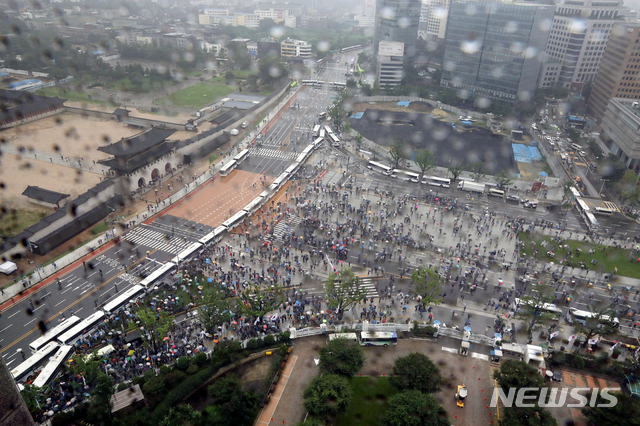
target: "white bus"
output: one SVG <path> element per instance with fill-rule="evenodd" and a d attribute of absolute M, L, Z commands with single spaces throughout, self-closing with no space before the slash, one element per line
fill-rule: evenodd
<path fill-rule="evenodd" d="M 322 127 L 325 129 L 326 133 L 327 134 L 329 135 L 333 133 L 333 130 L 329 127 L 331 126 L 325 125 Z"/>
<path fill-rule="evenodd" d="M 238 164 L 240 164 L 249 154 L 250 153 L 248 149 L 243 149 L 239 154 L 235 156 L 233 160 Z"/>
<path fill-rule="evenodd" d="M 423 183 L 428 184 L 432 186 L 435 186 L 445 188 L 449 188 L 452 181 L 448 178 L 443 178 L 432 176 L 424 176 L 422 182 Z"/>
<path fill-rule="evenodd" d="M 569 188 L 574 198 L 577 199 L 581 197 L 581 195 L 579 191 L 574 187 L 573 186 Z"/>
<path fill-rule="evenodd" d="M 222 224 L 224 226 L 229 230 L 231 230 L 234 228 L 247 217 L 247 212 L 245 211 L 240 211 L 233 216 Z"/>
<path fill-rule="evenodd" d="M 68 345 L 62 345 L 42 370 L 36 379 L 32 383 L 34 387 L 39 388 L 43 387 L 56 376 L 62 367 L 73 351 L 73 347 Z"/>
<path fill-rule="evenodd" d="M 322 137 L 318 137 L 313 143 L 314 148 L 315 147 L 317 147 L 325 140 Z"/>
<path fill-rule="evenodd" d="M 504 198 L 505 193 L 503 192 L 505 191 L 493 188 L 490 188 L 488 192 L 488 195 L 493 196 Z"/>
<path fill-rule="evenodd" d="M 397 333 L 394 331 L 390 332 L 361 332 L 360 345 L 365 346 L 382 346 L 397 345 Z"/>
<path fill-rule="evenodd" d="M 372 161 L 369 161 L 368 165 L 367 166 L 368 169 L 377 171 L 383 173 L 391 173 L 393 169 L 380 163 Z"/>
<path fill-rule="evenodd" d="M 596 317 L 592 312 L 579 310 L 575 308 L 571 307 L 569 310 L 567 317 L 568 322 L 573 323 L 573 321 L 577 322 L 585 326 L 588 319 Z M 615 327 L 619 327 L 619 319 L 616 317 L 611 317 L 606 315 L 602 315 L 599 319 L 600 322 L 605 323 L 609 323 Z"/>
<path fill-rule="evenodd" d="M 324 128 L 321 128 L 319 134 L 319 138 L 324 139 L 325 137 L 326 132 Z"/>
<path fill-rule="evenodd" d="M 202 248 L 202 244 L 198 242 L 194 242 L 181 252 L 170 261 L 174 264 L 178 265 L 178 263 L 187 259 L 188 258 L 200 249 Z"/>
<path fill-rule="evenodd" d="M 397 170 L 403 174 L 404 180 L 416 183 L 418 184 L 420 175 L 417 173 L 401 170 Z"/>
<path fill-rule="evenodd" d="M 328 341 L 330 342 L 337 339 L 345 339 L 352 342 L 357 343 L 358 343 L 357 333 L 334 333 L 329 335 Z"/>
<path fill-rule="evenodd" d="M 108 315 L 113 313 L 128 303 L 136 300 L 140 296 L 144 293 L 144 288 L 140 285 L 134 285 L 106 304 L 103 309 Z"/>
<path fill-rule="evenodd" d="M 335 134 L 331 133 L 329 135 L 331 139 L 333 146 L 340 146 L 341 141 L 340 140 Z"/>
<path fill-rule="evenodd" d="M 199 243 L 203 244 L 207 244 L 212 242 L 213 241 L 219 236 L 226 232 L 226 228 L 219 226 L 212 232 L 206 235 L 199 240 Z"/>
<path fill-rule="evenodd" d="M 74 325 L 81 321 L 81 319 L 74 315 L 66 319 L 53 328 L 47 331 L 41 336 L 28 345 L 31 350 L 33 354 L 50 342 L 56 339 L 60 335 Z"/>
<path fill-rule="evenodd" d="M 91 329 L 99 323 L 103 321 L 105 314 L 103 311 L 98 311 L 88 317 L 75 326 L 70 329 L 66 332 L 57 338 L 58 342 L 63 345 L 72 344 L 75 340 L 77 338 L 86 334 L 90 332 Z"/>
<path fill-rule="evenodd" d="M 333 86 L 337 88 L 346 88 L 346 83 L 338 82 L 333 82 Z"/>
<path fill-rule="evenodd" d="M 340 52 L 343 53 L 352 51 L 357 50 L 362 48 L 362 45 L 353 45 L 355 46 L 346 47 L 341 49 Z"/>
<path fill-rule="evenodd" d="M 312 134 L 314 138 L 317 138 L 319 136 L 319 132 L 321 127 L 320 125 L 315 125 L 313 128 Z"/>
<path fill-rule="evenodd" d="M 228 176 L 237 166 L 238 164 L 235 160 L 231 160 L 230 162 L 223 166 L 220 170 L 220 175 L 224 177 Z"/>
<path fill-rule="evenodd" d="M 30 357 L 20 364 L 15 368 L 10 371 L 16 383 L 21 380 L 35 369 L 39 365 L 61 346 L 55 342 L 49 342 Z"/>
<path fill-rule="evenodd" d="M 593 214 L 589 212 L 588 211 L 585 215 L 585 221 L 590 231 L 596 231 L 599 227 L 599 223 Z"/>
<path fill-rule="evenodd" d="M 326 119 L 327 113 L 325 112 L 321 112 L 318 114 L 318 118 L 321 120 L 323 120 L 325 117 Z"/>
<path fill-rule="evenodd" d="M 555 304 L 548 303 L 544 303 L 540 309 L 544 311 L 555 315 L 559 315 L 560 317 L 564 314 L 563 313 L 562 309 L 557 307 Z M 515 300 L 514 298 L 514 305 L 516 310 L 517 310 L 522 306 L 526 304 L 525 302 L 520 299 L 516 298 Z"/>
<path fill-rule="evenodd" d="M 84 358 L 85 361 L 89 360 L 91 357 L 95 356 L 95 358 L 100 359 L 110 354 L 115 351 L 115 350 L 114 346 L 110 345 L 101 348 L 97 350 L 92 353 L 85 355 Z"/>
<path fill-rule="evenodd" d="M 158 280 L 162 278 L 173 269 L 177 267 L 177 263 L 173 262 L 167 262 L 154 271 L 148 276 L 139 283 L 143 288 L 147 288 Z M 184 258 L 181 259 L 184 260 Z"/>
<path fill-rule="evenodd" d="M 311 86 L 315 86 L 319 83 L 318 82 L 317 80 L 302 80 L 302 84 L 305 85 Z M 318 62 L 321 63 L 321 61 Z"/>
<path fill-rule="evenodd" d="M 597 215 L 606 216 L 610 216 L 613 214 L 613 210 L 612 210 L 608 208 L 599 207 L 595 207 L 594 210 L 594 214 Z"/>

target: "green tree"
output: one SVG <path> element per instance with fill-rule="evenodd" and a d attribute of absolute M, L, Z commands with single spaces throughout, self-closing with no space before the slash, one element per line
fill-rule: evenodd
<path fill-rule="evenodd" d="M 141 324 L 136 324 L 132 321 L 130 322 L 132 330 L 141 327 L 140 333 L 143 340 L 143 344 L 153 353 L 158 353 L 161 346 L 173 323 L 173 317 L 165 312 L 157 313 L 150 309 L 146 308 L 141 308 L 136 314 Z"/>
<path fill-rule="evenodd" d="M 328 115 L 333 123 L 337 131 L 340 131 L 346 112 L 343 107 L 339 104 L 335 104 L 328 109 Z"/>
<path fill-rule="evenodd" d="M 330 307 L 337 310 L 340 320 L 344 312 L 352 308 L 359 302 L 366 299 L 367 291 L 359 277 L 355 275 L 351 268 L 343 268 L 336 274 L 331 274 L 325 283 L 324 288 L 325 297 Z"/>
<path fill-rule="evenodd" d="M 348 78 L 346 82 L 346 87 L 349 88 L 355 88 L 357 86 L 357 82 L 352 78 Z"/>
<path fill-rule="evenodd" d="M 588 310 L 591 314 L 591 318 L 586 319 L 584 326 L 580 321 L 573 320 L 574 326 L 576 331 L 585 335 L 587 341 L 597 334 L 603 337 L 616 333 L 618 330 L 613 322 L 604 320 L 608 317 L 613 318 L 617 316 L 613 305 L 609 305 L 604 307 L 598 307 L 594 305 L 587 305 Z"/>
<path fill-rule="evenodd" d="M 497 175 L 495 177 L 496 183 L 498 188 L 502 190 L 506 190 L 508 187 L 512 185 L 515 179 L 509 176 L 507 172 L 506 171 L 502 171 Z"/>
<path fill-rule="evenodd" d="M 96 380 L 96 385 L 91 394 L 92 398 L 90 404 L 87 418 L 92 424 L 110 425 L 112 422 L 111 408 L 112 410 L 111 398 L 115 392 L 115 387 L 111 378 L 101 371 Z"/>
<path fill-rule="evenodd" d="M 360 150 L 362 147 L 362 145 L 364 138 L 359 132 L 355 137 L 355 144 L 356 150 Z"/>
<path fill-rule="evenodd" d="M 557 426 L 557 422 L 548 410 L 537 406 L 533 407 L 523 408 L 512 407 L 504 409 L 504 417 L 500 419 L 500 426 Z"/>
<path fill-rule="evenodd" d="M 248 283 L 246 290 L 242 292 L 241 297 L 243 303 L 239 304 L 240 310 L 246 315 L 252 315 L 258 318 L 262 318 L 270 311 L 282 303 L 285 299 L 285 295 L 283 287 L 278 284 L 274 284 L 271 288 L 262 289 L 261 286 L 255 283 Z"/>
<path fill-rule="evenodd" d="M 640 186 L 634 186 L 631 190 L 625 191 L 624 190 L 621 194 L 625 200 L 630 206 L 634 206 L 640 204 Z"/>
<path fill-rule="evenodd" d="M 483 162 L 477 162 L 470 165 L 470 169 L 472 173 L 471 176 L 476 182 L 478 182 L 485 177 L 486 173 L 486 171 L 485 166 Z"/>
<path fill-rule="evenodd" d="M 174 408 L 170 408 L 169 412 L 161 422 L 160 420 L 159 426 L 199 426 L 201 422 L 202 416 L 200 412 L 193 409 L 192 405 L 186 404 L 181 404 Z"/>
<path fill-rule="evenodd" d="M 222 426 L 243 426 L 252 424 L 253 417 L 257 406 L 257 398 L 254 394 L 243 391 L 239 380 L 233 375 L 228 375 L 215 381 L 207 390 L 208 395 L 213 399 L 213 406 L 204 413 L 203 418 L 206 424 L 212 424 Z"/>
<path fill-rule="evenodd" d="M 333 374 L 329 374 L 314 378 L 304 390 L 303 395 L 305 408 L 312 414 L 318 416 L 322 416 L 335 415 L 345 411 L 352 399 L 352 394 L 348 379 L 342 376 Z"/>
<path fill-rule="evenodd" d="M 402 140 L 396 139 L 395 144 L 390 148 L 389 153 L 392 163 L 394 169 L 398 169 L 403 160 L 407 157 L 404 151 L 404 144 Z"/>
<path fill-rule="evenodd" d="M 321 371 L 327 374 L 336 374 L 347 377 L 351 377 L 361 370 L 364 364 L 364 354 L 361 346 L 344 338 L 339 338 L 330 341 L 327 345 L 320 350 L 319 362 L 318 366 Z"/>
<path fill-rule="evenodd" d="M 556 296 L 552 284 L 540 282 L 532 285 L 531 291 L 526 294 L 521 296 L 519 300 L 520 305 L 515 314 L 515 318 L 524 321 L 528 323 L 528 335 L 531 337 L 534 326 L 539 323 L 545 323 L 553 319 L 554 315 L 543 309 L 544 304 L 552 304 Z"/>
<path fill-rule="evenodd" d="M 570 180 L 563 183 L 563 199 L 566 200 L 572 200 L 572 188 L 575 188 L 575 183 L 571 180 Z"/>
<path fill-rule="evenodd" d="M 455 182 L 464 170 L 464 166 L 462 165 L 452 165 L 447 168 L 449 172 L 452 176 L 452 180 Z"/>
<path fill-rule="evenodd" d="M 212 287 L 207 287 L 204 292 L 202 304 L 199 307 L 198 312 L 198 316 L 206 331 L 213 334 L 216 330 L 217 327 L 228 321 L 231 317 L 231 303 L 220 289 Z"/>
<path fill-rule="evenodd" d="M 235 80 L 235 76 L 233 72 L 231 71 L 227 71 L 225 74 L 225 79 L 227 82 L 231 82 L 231 81 Z"/>
<path fill-rule="evenodd" d="M 582 409 L 582 413 L 587 419 L 588 426 L 640 426 L 640 403 L 637 398 L 623 393 L 615 393 L 611 395 L 617 398 L 617 402 L 611 407 L 592 407 L 588 406 Z M 612 402 L 599 396 L 597 405 L 609 404 Z"/>
<path fill-rule="evenodd" d="M 419 179 L 420 183 L 421 182 L 426 172 L 436 167 L 436 162 L 435 155 L 427 148 L 423 148 L 425 149 L 420 150 L 416 156 L 415 161 L 421 171 Z"/>
<path fill-rule="evenodd" d="M 259 63 L 258 70 L 258 74 L 260 79 L 264 84 L 273 85 L 280 81 L 282 79 L 287 77 L 288 72 L 284 65 L 276 58 L 270 58 L 263 58 Z"/>
<path fill-rule="evenodd" d="M 413 352 L 406 356 L 398 358 L 394 362 L 393 374 L 390 378 L 390 383 L 401 391 L 416 390 L 425 393 L 434 393 L 440 391 L 443 379 L 438 368 L 427 355 L 417 352 Z"/>
<path fill-rule="evenodd" d="M 446 416 L 446 412 L 440 405 L 433 395 L 422 393 L 417 390 L 408 390 L 408 391 L 393 395 L 388 401 L 388 405 L 383 416 L 380 421 L 380 426 L 446 426 L 450 424 Z"/>
<path fill-rule="evenodd" d="M 411 281 L 414 286 L 416 294 L 420 296 L 422 305 L 425 306 L 433 304 L 438 305 L 443 302 L 440 296 L 442 288 L 442 280 L 438 273 L 434 270 L 425 266 L 420 266 L 419 268 L 415 269 L 411 276 Z"/>
<path fill-rule="evenodd" d="M 501 366 L 499 370 L 494 371 L 493 375 L 497 382 L 498 386 L 506 392 L 513 388 L 518 389 L 526 387 L 530 387 L 541 388 L 544 384 L 544 379 L 537 369 L 523 361 L 508 359 L 501 364 Z"/>

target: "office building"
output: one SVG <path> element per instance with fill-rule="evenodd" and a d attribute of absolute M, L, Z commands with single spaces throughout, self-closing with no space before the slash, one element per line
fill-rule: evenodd
<path fill-rule="evenodd" d="M 441 85 L 445 87 L 467 91 L 470 95 L 474 94 L 507 101 L 527 101 L 531 99 L 535 91 L 555 8 L 549 5 L 482 2 L 474 3 L 454 2 L 449 5 L 449 13 L 446 25 L 445 47 Z"/>
<path fill-rule="evenodd" d="M 640 68 L 640 24 L 624 23 L 618 23 L 613 27 L 596 76 L 587 104 L 587 112 L 596 119 L 601 120 L 611 98 L 634 99 L 640 98 L 640 83 L 638 79 L 638 72 Z"/>
<path fill-rule="evenodd" d="M 312 47 L 310 43 L 303 41 L 290 39 L 288 38 L 281 42 L 281 57 L 293 57 L 310 58 L 312 53 Z"/>
<path fill-rule="evenodd" d="M 376 62 L 376 83 L 381 87 L 389 87 L 399 85 L 403 76 L 403 66 L 404 44 L 400 42 L 380 41 L 378 49 L 378 54 Z"/>
<path fill-rule="evenodd" d="M 277 23 L 281 23 L 285 21 L 285 19 L 289 16 L 289 12 L 285 8 L 285 10 L 271 8 L 269 9 L 257 9 L 254 13 L 258 15 L 260 20 L 269 18 L 273 20 Z"/>
<path fill-rule="evenodd" d="M 544 68 L 541 72 L 538 86 L 542 88 L 547 87 L 560 86 L 568 88 L 574 91 L 580 91 L 584 84 L 594 82 L 613 24 L 623 21 L 623 8 L 621 0 L 567 0 L 556 6 L 556 10 L 546 49 L 547 60 L 555 64 L 548 69 Z M 555 69 L 559 63 L 559 69 Z"/>
<path fill-rule="evenodd" d="M 415 56 L 415 47 L 417 39 L 420 13 L 422 4 L 420 0 L 377 0 L 375 11 L 376 15 L 374 35 L 374 57 L 377 57 L 379 44 L 382 41 L 386 41 L 399 42 L 404 44 L 404 55 L 410 57 Z"/>
<path fill-rule="evenodd" d="M 431 38 L 444 39 L 445 35 L 449 6 L 451 0 L 431 0 L 429 3 L 425 18 L 426 20 L 426 38 Z"/>
<path fill-rule="evenodd" d="M 616 98 L 612 98 L 608 103 L 605 109 L 601 122 L 600 140 L 609 150 L 613 154 L 621 160 L 631 169 L 640 173 L 640 104 L 637 100 Z"/>

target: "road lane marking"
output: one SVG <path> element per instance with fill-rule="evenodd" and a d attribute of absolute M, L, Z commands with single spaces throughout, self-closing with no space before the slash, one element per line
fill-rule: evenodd
<path fill-rule="evenodd" d="M 19 310 L 17 311 L 13 314 L 8 317 L 9 318 L 11 318 L 16 315 L 21 311 Z"/>
<path fill-rule="evenodd" d="M 66 298 L 64 299 L 60 302 L 53 307 L 56 307 L 61 304 L 65 302 L 66 300 Z"/>

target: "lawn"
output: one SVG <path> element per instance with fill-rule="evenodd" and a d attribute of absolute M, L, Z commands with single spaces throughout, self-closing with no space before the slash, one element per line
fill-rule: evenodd
<path fill-rule="evenodd" d="M 396 388 L 391 385 L 387 377 L 355 377 L 350 380 L 353 395 L 353 399 L 347 410 L 344 414 L 338 416 L 336 420 L 336 426 L 367 426 L 379 424 L 379 419 L 386 412 L 388 398 L 392 396 L 398 392 Z"/>
<path fill-rule="evenodd" d="M 51 97 L 58 97 L 69 101 L 76 102 L 91 102 L 103 104 L 103 102 L 94 100 L 89 98 L 90 95 L 87 93 L 79 92 L 72 90 L 68 90 L 62 87 L 49 87 L 47 88 L 41 89 L 35 92 L 36 95 Z"/>
<path fill-rule="evenodd" d="M 104 86 L 110 89 L 115 89 L 127 92 L 142 93 L 148 93 L 154 91 L 158 91 L 162 89 L 165 85 L 169 85 L 173 84 L 173 80 L 152 81 L 149 77 L 144 77 L 140 85 L 134 85 L 127 76 L 125 78 L 104 84 L 106 85 Z"/>
<path fill-rule="evenodd" d="M 551 262 L 567 264 L 565 260 L 569 251 L 571 251 L 570 266 L 579 267 L 583 264 L 585 268 L 601 273 L 605 272 L 609 273 L 614 271 L 614 268 L 618 268 L 617 275 L 635 278 L 640 278 L 640 264 L 636 261 L 640 256 L 631 249 L 621 249 L 585 242 L 570 240 L 564 242 L 563 247 L 559 247 L 553 237 L 536 234 L 529 234 L 521 233 L 519 238 L 526 243 L 524 252 L 526 257 L 532 256 L 537 247 L 538 252 L 535 258 L 542 262 Z M 552 249 L 556 256 L 552 257 L 546 254 Z M 549 243 L 546 247 L 540 245 L 545 240 Z M 589 249 L 594 249 L 595 253 L 589 255 Z M 531 241 L 535 241 L 535 246 L 531 247 Z M 578 247 L 582 253 L 577 254 Z M 596 260 L 595 265 L 590 262 Z"/>
<path fill-rule="evenodd" d="M 34 224 L 51 212 L 44 210 L 16 209 L 12 209 L 0 217 L 0 235 L 12 236 L 18 234 L 28 227 Z"/>
<path fill-rule="evenodd" d="M 175 106 L 201 108 L 229 94 L 235 90 L 235 87 L 220 84 L 204 83 L 199 83 L 173 93 L 170 98 Z"/>

